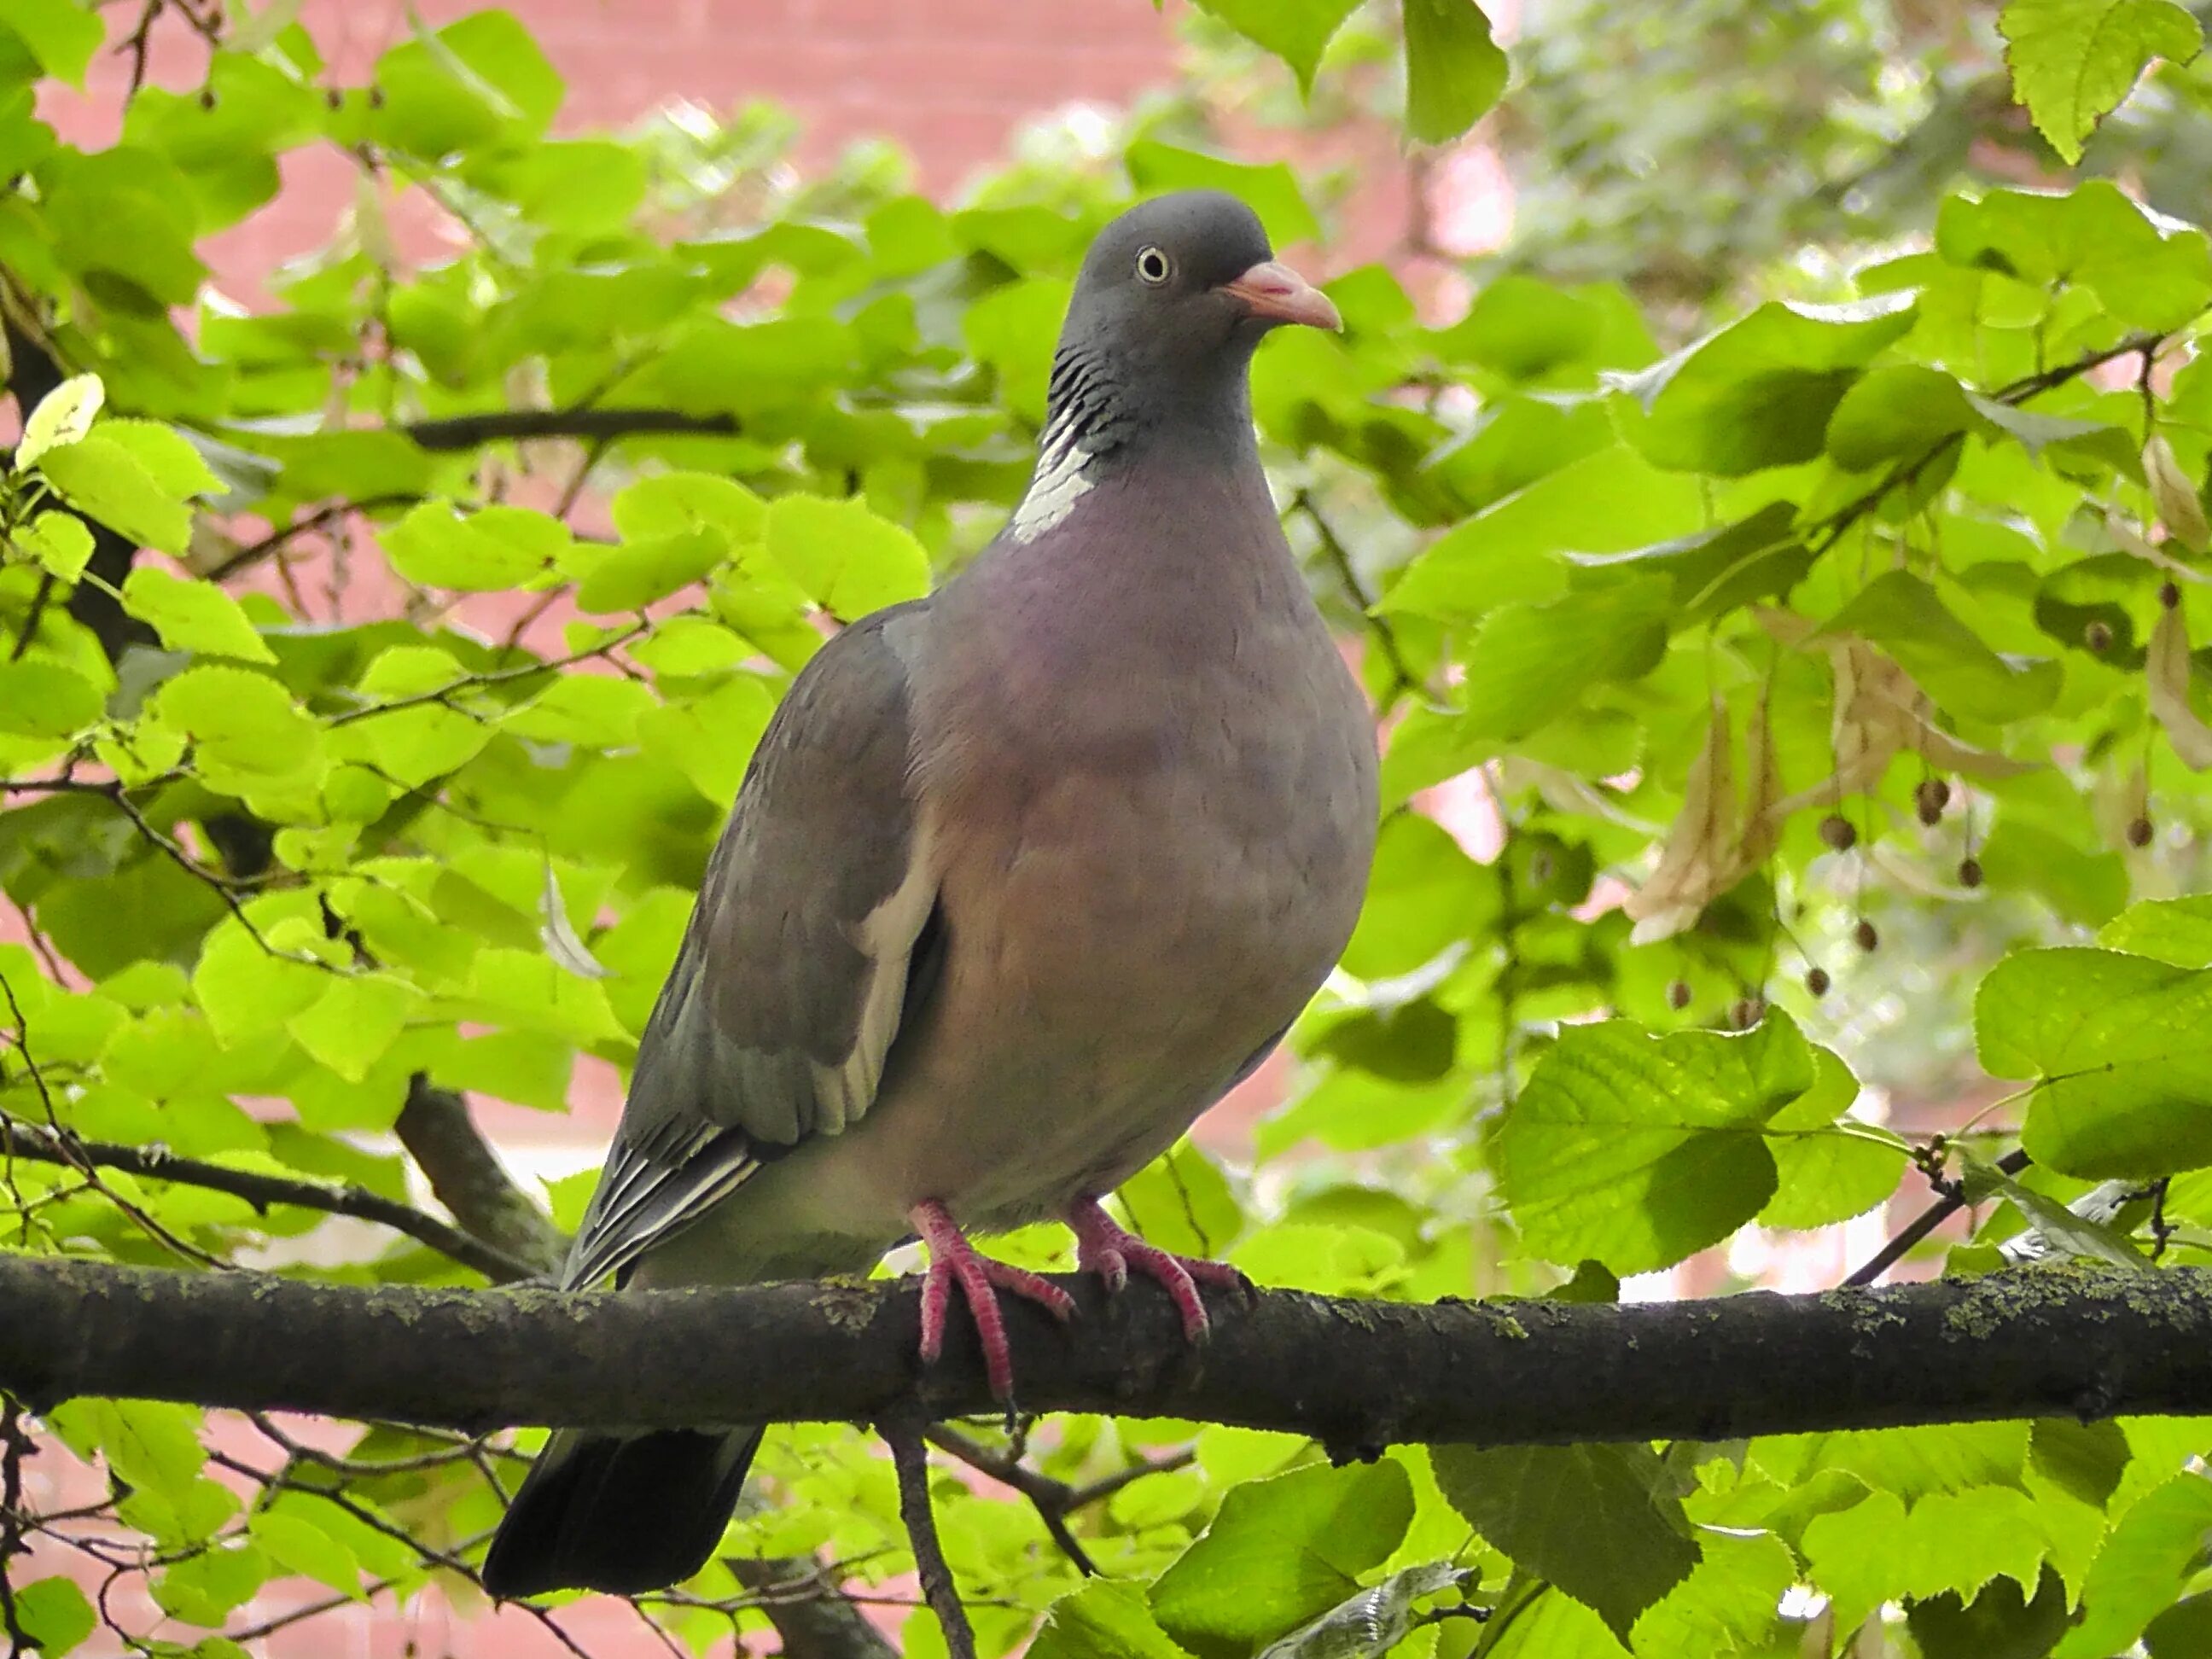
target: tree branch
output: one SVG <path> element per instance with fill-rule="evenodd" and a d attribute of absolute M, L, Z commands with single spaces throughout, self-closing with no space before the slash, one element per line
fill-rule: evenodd
<path fill-rule="evenodd" d="M 541 1273 L 556 1270 L 565 1258 L 568 1242 L 550 1217 L 515 1183 L 475 1125 L 462 1097 L 432 1085 L 419 1073 L 410 1079 L 407 1100 L 395 1124 L 397 1136 L 428 1179 L 437 1199 L 471 1237 Z"/>
<path fill-rule="evenodd" d="M 1874 1285 L 1893 1266 L 1966 1203 L 1963 1188 L 1946 1192 L 1889 1240 L 1875 1254 L 1842 1282 L 1849 1287 Z M 2014 1148 L 1997 1160 L 1996 1168 L 2007 1175 L 2017 1175 L 2026 1169 L 2031 1161 L 2024 1149 Z"/>
<path fill-rule="evenodd" d="M 1210 1297 L 1215 1329 L 1205 1349 L 1191 1351 L 1165 1298 L 1137 1292 L 1110 1299 L 1086 1276 L 1066 1279 L 1080 1316 L 1065 1328 L 1024 1304 L 1006 1309 L 1016 1370 L 1028 1408 L 1135 1413 L 1307 1434 L 1351 1456 L 1405 1440 L 1522 1443 L 1693 1438 L 2055 1415 L 2212 1412 L 2212 1271 L 2176 1268 L 2139 1273 L 2066 1264 L 1966 1279 L 1796 1297 L 1757 1292 L 1692 1304 L 1609 1305 L 1524 1301 L 1404 1305 L 1270 1291 L 1249 1305 L 1225 1292 Z M 511 1424 L 639 1428 L 784 1421 L 928 1420 L 993 1409 L 974 1338 L 962 1329 L 942 1364 L 918 1373 L 916 1297 L 909 1285 L 829 1283 L 614 1295 L 339 1286 L 241 1273 L 204 1276 L 64 1259 L 0 1255 L 0 1387 L 36 1407 L 81 1393 L 485 1429 Z"/>
<path fill-rule="evenodd" d="M 422 448 L 439 452 L 459 451 L 494 441 L 568 438 L 599 442 L 640 435 L 684 435 L 737 436 L 742 429 L 736 416 L 727 414 L 700 415 L 668 408 L 577 407 L 548 410 L 515 410 L 417 421 L 398 428 Z"/>
<path fill-rule="evenodd" d="M 951 1659 L 977 1659 L 974 1634 L 939 1540 L 928 1487 L 927 1451 L 921 1437 L 910 1424 L 886 1421 L 878 1426 L 891 1453 L 896 1472 L 901 1516 L 908 1534 L 921 1589 L 938 1621 Z"/>
<path fill-rule="evenodd" d="M 539 1269 L 492 1243 L 480 1240 L 415 1207 L 362 1188 L 276 1176 L 169 1154 L 152 1146 L 86 1140 L 12 1116 L 0 1116 L 0 1158 L 10 1157 L 80 1168 L 106 1169 L 230 1194 L 262 1210 L 279 1203 L 376 1223 L 400 1232 L 502 1285 L 529 1278 Z"/>

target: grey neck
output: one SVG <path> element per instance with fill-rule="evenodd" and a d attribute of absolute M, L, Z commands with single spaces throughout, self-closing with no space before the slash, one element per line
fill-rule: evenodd
<path fill-rule="evenodd" d="M 1078 500 L 1105 478 L 1156 453 L 1180 462 L 1258 467 L 1249 404 L 1248 356 L 1212 353 L 1205 364 L 1183 363 L 1137 378 L 1099 352 L 1065 343 L 1055 356 L 1035 472 L 1009 526 L 1015 540 L 1027 542 L 1066 519 Z"/>

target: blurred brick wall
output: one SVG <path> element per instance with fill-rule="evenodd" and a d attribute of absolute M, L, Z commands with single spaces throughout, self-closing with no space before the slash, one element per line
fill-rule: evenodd
<path fill-rule="evenodd" d="M 719 112 L 764 98 L 788 106 L 805 125 L 801 160 L 824 161 L 856 137 L 889 137 L 917 158 L 921 187 L 942 197 L 1000 154 L 1024 119 L 1075 100 L 1122 105 L 1172 72 L 1175 31 L 1147 0 L 507 0 L 568 84 L 557 128 L 566 132 L 625 125 L 663 102 L 684 99 Z M 246 289 L 283 259 L 319 246 L 352 199 L 354 168 L 328 150 L 292 156 L 279 199 L 210 246 L 217 276 Z M 409 37 L 405 0 L 307 0 L 301 14 L 340 83 L 363 83 L 380 54 Z M 67 139 L 88 145 L 112 140 L 130 73 L 127 58 L 111 51 L 96 60 L 83 94 L 52 88 L 40 106 Z M 206 48 L 173 18 L 156 25 L 149 80 L 175 89 L 200 84 Z M 469 0 L 419 0 L 418 13 L 433 27 L 483 6 Z M 111 6 L 111 39 L 123 33 L 136 6 Z"/>

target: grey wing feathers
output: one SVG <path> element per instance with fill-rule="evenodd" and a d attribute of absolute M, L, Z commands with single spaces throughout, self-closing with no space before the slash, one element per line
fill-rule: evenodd
<path fill-rule="evenodd" d="M 708 872 L 678 957 L 644 1032 L 622 1124 L 563 1275 L 570 1287 L 593 1284 L 704 1212 L 768 1158 L 813 1134 L 841 1132 L 872 1104 L 905 1004 L 911 958 L 937 896 L 909 794 L 908 673 L 898 647 L 920 629 L 927 600 L 871 616 L 831 640 L 799 675 L 761 739 Z"/>

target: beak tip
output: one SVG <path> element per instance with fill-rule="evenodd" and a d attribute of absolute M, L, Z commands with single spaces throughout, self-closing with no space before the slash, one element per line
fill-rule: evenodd
<path fill-rule="evenodd" d="M 1330 298 L 1287 266 L 1273 260 L 1262 262 L 1223 288 L 1243 301 L 1253 316 L 1274 322 L 1295 324 L 1340 332 L 1343 325 L 1340 313 Z"/>

